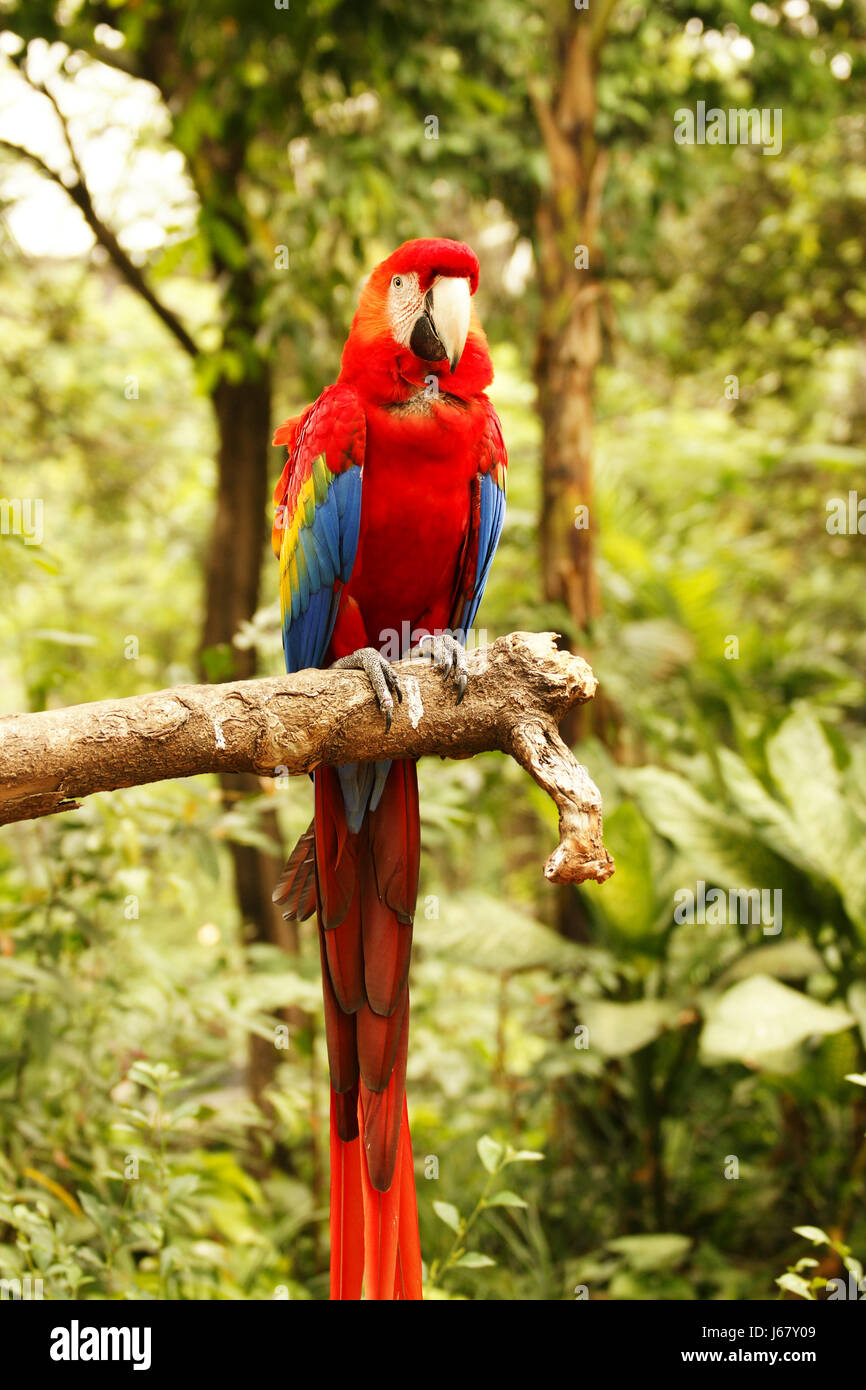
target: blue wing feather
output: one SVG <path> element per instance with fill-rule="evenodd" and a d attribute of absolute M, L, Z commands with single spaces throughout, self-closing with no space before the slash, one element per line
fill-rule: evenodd
<path fill-rule="evenodd" d="M 286 668 L 290 672 L 321 665 L 325 659 L 338 612 L 341 588 L 350 578 L 357 551 L 360 526 L 365 420 L 362 406 L 355 393 L 344 387 L 331 387 L 310 410 L 297 433 L 289 463 L 288 504 L 280 553 L 280 586 Z"/>
<path fill-rule="evenodd" d="M 478 472 L 473 480 L 469 533 L 453 623 L 462 632 L 463 641 L 475 622 L 504 522 L 506 499 L 507 455 L 498 418 L 489 399 L 483 397 L 483 406 L 486 416 L 479 447 Z"/>
<path fill-rule="evenodd" d="M 337 490 L 337 500 L 340 513 L 339 531 L 341 568 L 340 576 L 344 583 L 349 580 L 357 549 L 357 541 L 360 524 L 362 481 L 362 469 L 356 468 L 341 476 L 345 481 L 343 486 Z"/>
<path fill-rule="evenodd" d="M 504 523 L 506 500 L 505 491 L 491 474 L 482 474 L 480 481 L 480 510 L 477 569 L 473 592 L 464 609 L 461 626 L 466 632 L 473 626 L 483 595 L 492 562 Z"/>

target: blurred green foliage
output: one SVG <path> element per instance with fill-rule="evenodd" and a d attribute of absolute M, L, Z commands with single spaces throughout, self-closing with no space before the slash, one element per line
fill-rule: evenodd
<path fill-rule="evenodd" d="M 545 166 L 527 95 L 551 63 L 542 8 L 501 6 L 488 26 L 456 7 L 300 5 L 297 47 L 241 5 L 221 4 L 206 26 L 192 14 L 185 42 L 206 74 L 170 137 L 191 162 L 246 93 L 249 133 L 264 129 L 243 187 L 245 240 L 215 211 L 151 256 L 162 289 L 214 347 L 197 375 L 143 305 L 99 265 L 47 260 L 0 270 L 3 496 L 44 499 L 45 543 L 3 535 L 0 649 L 4 712 L 135 693 L 194 678 L 214 469 L 207 371 L 244 370 L 216 328 L 224 306 L 201 272 L 209 257 L 269 263 L 259 351 L 273 358 L 284 414 L 332 379 L 361 271 L 404 235 L 446 231 L 476 242 L 483 262 L 480 301 L 498 374 L 493 392 L 511 454 L 508 522 L 480 619 L 489 633 L 552 627 L 587 649 L 601 681 L 602 717 L 578 751 L 602 789 L 615 878 L 580 890 L 577 940 L 556 933 L 556 902 L 539 869 L 555 835 L 553 807 L 514 764 L 496 757 L 421 766 L 423 836 L 409 1077 L 423 1248 L 432 1296 L 469 1299 L 752 1298 L 817 1295 L 866 1248 L 863 1086 L 866 1027 L 866 539 L 827 531 L 827 502 L 866 487 L 862 163 L 866 121 L 855 96 L 865 65 L 860 9 L 849 1 L 810 9 L 815 30 L 767 5 L 620 5 L 602 57 L 600 131 L 612 154 L 605 214 L 609 355 L 597 381 L 596 475 L 604 612 L 588 636 L 537 595 L 538 430 L 531 381 L 538 296 L 532 273 L 514 279 Z M 231 891 L 227 843 L 262 843 L 261 812 L 276 808 L 287 845 L 308 823 L 311 795 L 302 780 L 226 811 L 208 778 L 99 796 L 73 816 L 7 828 L 0 840 L 0 1276 L 42 1274 L 50 1298 L 325 1298 L 327 1290 L 327 1095 L 315 938 L 307 923 L 297 958 L 247 940 Z M 751 148 L 680 148 L 672 142 L 672 110 L 700 95 L 721 105 L 784 104 L 787 141 L 778 159 Z M 783 924 L 676 921 L 676 895 L 702 882 L 711 890 L 782 889 Z M 248 1034 L 277 1038 L 292 1020 L 266 1113 L 247 1099 L 244 1066 Z M 281 664 L 273 604 L 248 631 L 269 671 Z M 166 5 L 108 5 L 133 51 L 145 18 Z M 6 22 L 41 33 L 56 8 L 33 3 Z M 754 60 L 722 62 L 728 24 L 753 43 Z M 803 1263 L 800 1227 L 829 1251 L 819 1272 Z M 93 7 L 82 5 L 68 37 L 91 46 Z M 442 143 L 424 142 L 426 112 L 442 115 Z M 270 274 L 273 245 L 290 245 L 288 271 Z M 850 55 L 851 79 L 833 77 L 831 59 Z"/>

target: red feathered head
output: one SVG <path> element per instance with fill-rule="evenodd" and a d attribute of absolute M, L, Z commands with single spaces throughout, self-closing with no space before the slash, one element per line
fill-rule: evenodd
<path fill-rule="evenodd" d="M 478 285 L 479 261 L 469 245 L 443 238 L 411 240 L 403 244 L 374 270 L 365 284 L 342 358 L 340 379 L 354 384 L 368 399 L 390 402 L 406 399 L 429 385 L 431 375 L 437 377 L 440 389 L 461 398 L 476 394 L 492 381 L 492 370 L 485 336 L 470 301 Z"/>

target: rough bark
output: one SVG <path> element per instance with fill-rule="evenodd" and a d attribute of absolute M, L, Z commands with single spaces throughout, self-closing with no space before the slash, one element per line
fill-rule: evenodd
<path fill-rule="evenodd" d="M 263 363 L 258 377 L 235 383 L 222 378 L 213 392 L 212 400 L 218 431 L 218 471 L 216 505 L 206 565 L 205 611 L 199 674 L 206 679 L 229 675 L 245 678 L 254 674 L 255 653 L 252 648 L 241 650 L 231 646 L 235 634 L 252 618 L 258 606 L 268 492 L 268 461 L 271 426 L 271 397 L 269 377 Z"/>
<path fill-rule="evenodd" d="M 211 395 L 218 433 L 218 475 L 215 510 L 205 574 L 205 614 L 199 661 L 201 677 L 212 680 L 255 675 L 255 649 L 234 647 L 233 637 L 258 609 L 268 487 L 268 460 L 271 422 L 271 381 L 266 363 L 258 363 L 258 374 L 236 383 L 222 377 Z M 299 947 L 297 923 L 284 921 L 280 908 L 272 902 L 272 889 L 282 867 L 280 857 L 268 855 L 253 845 L 229 843 L 239 910 L 247 940 L 270 942 L 295 955 Z M 251 1096 L 267 1110 L 264 1092 L 273 1079 L 277 1058 L 269 1040 L 250 1034 L 248 1079 Z M 221 771 L 220 787 L 228 805 L 260 791 L 256 776 L 250 772 Z M 266 813 L 260 817 L 260 829 L 277 845 L 281 842 L 275 813 Z M 300 1017 L 287 1013 L 285 1021 L 300 1027 Z"/>
<path fill-rule="evenodd" d="M 541 526 L 542 571 L 546 598 L 566 604 L 578 632 L 600 611 L 594 551 L 596 519 L 593 513 L 592 464 L 593 382 L 602 351 L 601 307 L 604 301 L 600 236 L 601 201 L 607 161 L 595 138 L 597 53 L 612 6 L 606 2 L 586 10 L 562 9 L 563 23 L 554 25 L 557 75 L 549 95 L 533 87 L 531 95 L 548 162 L 550 181 L 536 211 L 536 244 L 543 295 L 535 374 L 543 433 L 543 466 Z"/>
<path fill-rule="evenodd" d="M 607 304 L 601 236 L 602 201 L 608 157 L 596 140 L 598 60 L 616 0 L 594 0 L 590 8 L 578 10 L 561 0 L 551 10 L 554 75 L 548 91 L 533 86 L 530 92 L 549 167 L 549 182 L 535 209 L 535 243 L 543 294 L 535 367 L 538 408 L 542 423 L 542 497 L 540 533 L 543 590 L 547 600 L 563 603 L 572 617 L 574 634 L 584 634 L 601 607 L 596 565 L 597 521 L 593 504 L 593 450 L 594 382 L 603 347 L 602 323 Z M 588 940 L 588 925 L 581 898 L 564 887 L 558 906 L 558 929 L 568 940 Z M 589 711 L 574 709 L 563 724 L 563 737 L 572 745 L 602 714 L 598 706 Z"/>
<path fill-rule="evenodd" d="M 583 659 L 557 649 L 554 634 L 515 633 L 468 654 L 470 682 L 465 701 L 457 705 L 453 683 L 443 681 L 426 660 L 403 661 L 397 667 L 404 695 L 389 732 L 362 673 L 310 670 L 291 676 L 200 686 L 183 686 L 142 696 L 0 718 L 0 824 L 75 809 L 79 798 L 100 791 L 203 773 L 243 773 L 265 776 L 305 773 L 320 765 L 394 757 L 438 756 L 460 758 L 495 749 L 513 756 L 554 800 L 559 812 L 560 841 L 544 868 L 551 882 L 605 881 L 614 866 L 602 842 L 601 795 L 558 735 L 557 724 L 572 707 L 593 697 L 598 682 Z"/>

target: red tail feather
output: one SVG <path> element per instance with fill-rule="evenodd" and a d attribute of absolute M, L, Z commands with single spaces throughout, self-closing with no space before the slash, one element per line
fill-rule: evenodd
<path fill-rule="evenodd" d="M 415 764 L 401 761 L 393 763 L 377 810 L 368 813 L 357 835 L 348 831 L 340 782 L 332 767 L 316 772 L 315 881 L 322 963 L 326 1034 L 331 1078 L 331 1299 L 366 1299 L 415 1300 L 422 1298 L 422 1274 L 413 1163 L 405 1091 L 409 1017 L 408 975 L 419 860 L 418 792 Z M 308 871 L 308 855 L 299 848 L 292 857 L 280 889 L 290 909 L 307 898 L 299 881 Z"/>
<path fill-rule="evenodd" d="M 395 1289 L 399 1235 L 400 1193 L 403 1172 L 401 1164 L 395 1167 L 390 1186 L 382 1192 L 371 1181 L 366 1148 L 361 1149 L 361 1178 L 364 1212 L 364 1285 L 366 1296 L 370 1300 L 393 1301 Z M 363 1106 L 363 1101 L 359 1105 L 359 1124 L 364 1131 Z M 390 1093 L 394 1087 L 393 1076 L 387 1089 Z"/>
<path fill-rule="evenodd" d="M 331 1239 L 330 1300 L 359 1300 L 361 1296 L 364 1267 L 364 1213 L 361 1180 L 360 1138 L 345 1143 L 339 1136 L 336 1096 L 332 1089 L 330 1132 L 331 1179 L 330 1190 L 330 1233 Z"/>
<path fill-rule="evenodd" d="M 398 1164 L 401 1170 L 400 1204 L 397 1273 L 397 1286 L 400 1292 L 395 1292 L 395 1296 L 405 1300 L 422 1300 L 422 1266 L 418 1222 L 414 1167 L 408 1118 L 408 1108 L 404 1094 L 403 1112 L 398 1153 Z"/>

